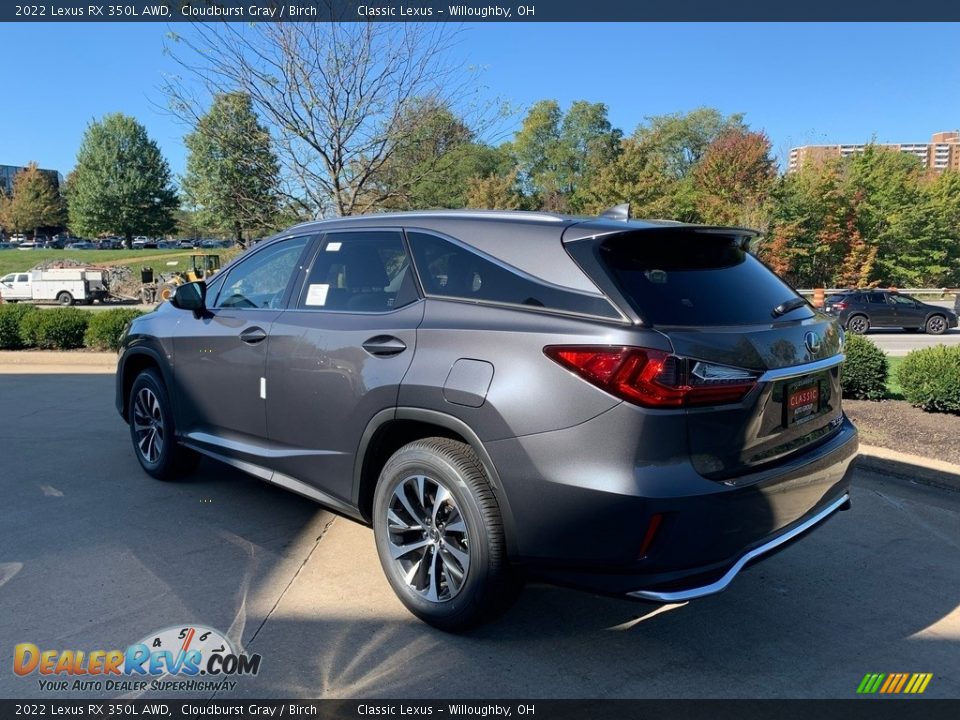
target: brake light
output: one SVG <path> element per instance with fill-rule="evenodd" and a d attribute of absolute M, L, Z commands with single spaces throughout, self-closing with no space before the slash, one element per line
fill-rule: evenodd
<path fill-rule="evenodd" d="M 739 402 L 755 385 L 757 376 L 749 371 L 676 356 L 663 351 L 636 347 L 546 346 L 543 352 L 554 361 L 573 371 L 586 380 L 612 394 L 640 406 L 654 408 L 701 406 Z"/>
<path fill-rule="evenodd" d="M 848 304 L 845 302 L 837 302 L 832 304 L 833 309 L 838 310 L 843 310 L 847 308 Z"/>

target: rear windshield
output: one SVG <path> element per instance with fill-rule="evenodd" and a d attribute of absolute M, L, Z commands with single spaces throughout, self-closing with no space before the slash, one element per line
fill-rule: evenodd
<path fill-rule="evenodd" d="M 624 294 L 644 320 L 655 325 L 687 326 L 764 324 L 777 320 L 772 311 L 779 305 L 799 297 L 797 293 L 743 248 L 739 237 L 703 233 L 670 231 L 644 231 L 614 237 L 600 247 L 600 258 Z M 814 315 L 808 305 L 804 304 L 783 314 L 780 319 L 798 320 Z"/>

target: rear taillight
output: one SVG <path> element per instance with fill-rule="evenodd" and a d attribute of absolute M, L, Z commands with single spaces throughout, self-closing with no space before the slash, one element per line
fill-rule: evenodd
<path fill-rule="evenodd" d="M 832 308 L 835 310 L 844 310 L 847 308 L 848 304 L 845 302 L 838 302 L 832 304 Z"/>
<path fill-rule="evenodd" d="M 663 351 L 636 347 L 548 346 L 543 349 L 547 356 L 597 386 L 618 397 L 641 406 L 654 408 L 699 406 L 739 402 L 755 385 L 757 376 L 749 371 L 676 356 Z"/>

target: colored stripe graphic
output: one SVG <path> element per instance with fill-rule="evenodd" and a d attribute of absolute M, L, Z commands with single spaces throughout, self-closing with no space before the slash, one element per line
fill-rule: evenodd
<path fill-rule="evenodd" d="M 909 694 L 923 694 L 932 678 L 932 673 L 867 673 L 863 678 L 857 689 L 858 694 Z"/>

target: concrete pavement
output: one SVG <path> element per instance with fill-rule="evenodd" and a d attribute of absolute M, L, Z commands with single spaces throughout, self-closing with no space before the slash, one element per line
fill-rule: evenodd
<path fill-rule="evenodd" d="M 36 678 L 18 678 L 11 672 L 13 644 L 30 640 L 45 648 L 120 649 L 157 629 L 194 622 L 216 627 L 264 659 L 260 675 L 242 679 L 230 696 L 263 697 L 852 697 L 865 672 L 934 672 L 927 697 L 960 697 L 960 494 L 904 483 L 859 470 L 853 490 L 853 511 L 839 515 L 806 539 L 743 573 L 726 593 L 681 606 L 646 605 L 539 585 L 529 586 L 515 608 L 497 622 L 463 636 L 445 635 L 413 619 L 394 597 L 380 571 L 369 530 L 328 513 L 312 503 L 209 461 L 183 483 L 158 483 L 139 471 L 126 428 L 112 407 L 112 376 L 51 374 L 1 376 L 0 485 L 0 697 L 41 696 Z"/>

